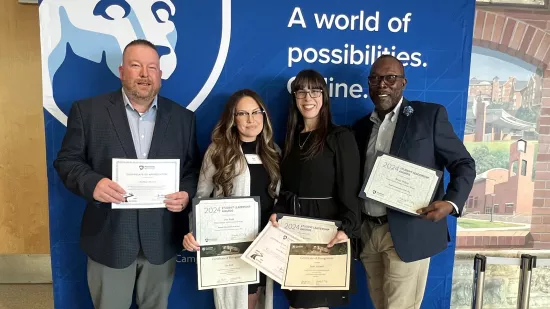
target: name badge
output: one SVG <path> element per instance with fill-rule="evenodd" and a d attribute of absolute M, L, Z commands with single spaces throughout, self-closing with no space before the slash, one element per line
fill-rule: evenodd
<path fill-rule="evenodd" d="M 248 164 L 262 164 L 261 158 L 256 154 L 245 154 L 246 162 L 247 160 Z"/>

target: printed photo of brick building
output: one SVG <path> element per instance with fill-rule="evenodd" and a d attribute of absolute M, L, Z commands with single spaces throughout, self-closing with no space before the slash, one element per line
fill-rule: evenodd
<path fill-rule="evenodd" d="M 461 218 L 457 219 L 456 256 L 454 268 L 451 309 L 471 309 L 472 277 L 472 257 L 477 253 L 494 257 L 516 257 L 523 253 L 535 254 L 538 258 L 550 258 L 550 9 L 549 0 L 477 0 L 467 108 L 464 135 L 464 143 L 476 161 L 476 177 Z M 484 297 L 484 308 L 516 308 L 519 266 L 503 265 L 488 265 L 485 282 Z M 530 308 L 550 308 L 549 294 L 550 268 L 538 268 L 533 271 Z"/>
<path fill-rule="evenodd" d="M 465 206 L 464 217 L 458 220 L 457 248 L 491 247 L 496 248 L 511 248 L 516 247 L 550 249 L 550 66 L 550 12 L 545 5 L 547 1 L 536 1 L 501 1 L 503 5 L 478 6 L 476 10 L 475 30 L 464 139 L 466 145 L 477 163 L 477 175 L 472 192 Z"/>

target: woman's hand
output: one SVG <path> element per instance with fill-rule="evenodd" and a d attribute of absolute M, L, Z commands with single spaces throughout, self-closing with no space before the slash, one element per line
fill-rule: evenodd
<path fill-rule="evenodd" d="M 192 233 L 189 233 L 184 236 L 183 245 L 186 250 L 191 251 L 198 251 L 200 248 L 200 246 L 196 241 Z"/>
<path fill-rule="evenodd" d="M 269 220 L 274 227 L 278 227 L 279 225 L 277 221 L 277 214 L 275 213 L 271 215 L 270 220 Z"/>
<path fill-rule="evenodd" d="M 333 247 L 334 245 L 338 243 L 345 242 L 345 241 L 350 238 L 341 230 L 337 232 L 337 233 L 335 236 L 327 246 L 329 248 Z"/>

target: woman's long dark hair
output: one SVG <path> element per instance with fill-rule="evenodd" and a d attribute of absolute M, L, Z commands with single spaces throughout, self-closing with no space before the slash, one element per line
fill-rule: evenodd
<path fill-rule="evenodd" d="M 222 190 L 224 196 L 230 196 L 233 189 L 233 179 L 242 172 L 246 164 L 241 148 L 241 143 L 238 130 L 235 124 L 235 117 L 236 107 L 240 100 L 245 97 L 250 97 L 255 100 L 264 113 L 263 129 L 257 137 L 257 151 L 269 176 L 270 180 L 268 191 L 271 197 L 275 198 L 277 185 L 280 178 L 279 163 L 279 155 L 275 148 L 273 137 L 273 132 L 271 123 L 264 103 L 260 96 L 254 91 L 247 89 L 243 89 L 232 94 L 225 106 L 225 107 L 220 119 L 214 129 L 212 135 L 212 147 L 209 154 L 216 171 L 213 177 L 213 182 L 216 188 Z M 236 172 L 235 165 L 239 161 L 241 170 Z"/>
<path fill-rule="evenodd" d="M 322 106 L 319 112 L 319 116 L 316 132 L 312 137 L 311 145 L 304 155 L 307 160 L 311 159 L 323 151 L 325 141 L 331 127 L 333 126 L 330 105 L 330 100 L 326 82 L 321 74 L 315 70 L 307 69 L 298 73 L 291 85 L 291 89 L 292 103 L 290 104 L 287 125 L 287 129 L 285 143 L 284 157 L 286 158 L 291 151 L 296 137 L 304 128 L 304 119 L 297 106 L 295 92 L 306 88 L 310 89 L 317 89 L 322 90 Z"/>

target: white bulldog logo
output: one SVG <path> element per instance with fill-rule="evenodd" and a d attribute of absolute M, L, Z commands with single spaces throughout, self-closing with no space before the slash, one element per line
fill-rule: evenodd
<path fill-rule="evenodd" d="M 161 59 L 162 79 L 168 79 L 176 69 L 178 61 L 175 50 L 177 42 L 177 30 L 172 19 L 177 12 L 173 1 L 165 0 L 42 0 L 39 8 L 41 35 L 42 57 L 43 105 L 49 113 L 66 126 L 67 116 L 54 100 L 53 77 L 65 60 L 67 43 L 76 55 L 99 64 L 104 58 L 110 71 L 118 78 L 119 74 L 118 69 L 124 47 L 133 40 L 140 38 L 147 39 L 157 46 Z M 213 88 L 221 73 L 228 53 L 231 28 L 231 0 L 222 0 L 222 24 L 221 38 L 217 57 L 210 74 L 204 85 L 187 107 L 193 111 L 198 108 Z"/>

